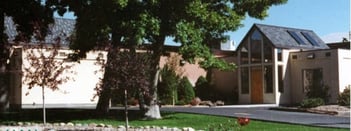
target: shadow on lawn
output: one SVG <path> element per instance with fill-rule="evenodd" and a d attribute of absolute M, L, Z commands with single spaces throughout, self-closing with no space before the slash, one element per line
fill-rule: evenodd
<path fill-rule="evenodd" d="M 47 121 L 50 122 L 68 122 L 74 120 L 78 120 L 99 119 L 107 119 L 120 121 L 124 121 L 125 117 L 124 110 L 110 110 L 109 114 L 103 115 L 102 115 L 94 110 L 86 109 L 47 109 L 46 111 Z M 2 121 L 0 124 L 3 124 L 7 122 L 19 121 L 40 122 L 42 121 L 42 109 L 26 109 L 15 112 L 6 112 L 1 114 L 0 117 Z M 143 120 L 144 116 L 143 113 L 138 110 L 129 110 L 128 113 L 128 117 L 130 121 L 137 120 Z M 167 112 L 165 113 L 161 113 L 165 116 L 167 116 L 175 113 Z"/>

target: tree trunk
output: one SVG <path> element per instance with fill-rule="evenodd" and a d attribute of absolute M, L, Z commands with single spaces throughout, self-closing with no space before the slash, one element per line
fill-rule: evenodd
<path fill-rule="evenodd" d="M 127 131 L 128 131 L 129 124 L 128 119 L 128 99 L 127 94 L 128 96 L 127 91 L 127 89 L 124 89 L 124 102 L 125 106 L 124 104 L 125 108 L 125 127 Z"/>
<path fill-rule="evenodd" d="M 5 111 L 9 106 L 9 75 L 7 69 L 7 62 L 6 64 L 8 57 L 8 49 L 6 46 L 7 41 L 4 33 L 3 33 L 5 28 L 4 25 L 4 17 L 3 9 L 0 9 L 0 49 L 0 113 Z"/>
<path fill-rule="evenodd" d="M 1 63 L 0 66 L 0 113 L 6 111 L 9 107 L 9 84 L 8 80 L 9 76 L 6 69 L 6 63 Z"/>
<path fill-rule="evenodd" d="M 162 35 L 157 38 L 155 43 L 153 46 L 153 56 L 152 61 L 154 62 L 150 63 L 155 67 L 154 70 L 153 83 L 151 87 L 150 92 L 152 98 L 149 105 L 150 105 L 148 110 L 145 115 L 147 118 L 152 119 L 159 119 L 161 118 L 160 111 L 158 103 L 157 90 L 158 80 L 159 82 L 160 70 L 159 63 L 163 50 L 163 45 L 165 40 L 165 36 L 162 36 Z"/>
<path fill-rule="evenodd" d="M 139 97 L 138 101 L 139 103 L 139 108 L 141 112 L 145 112 L 146 110 L 145 103 L 146 105 L 145 100 L 144 96 L 145 98 L 144 93 L 139 87 L 138 93 Z"/>
<path fill-rule="evenodd" d="M 111 63 L 115 56 L 117 55 L 112 51 L 116 51 L 114 49 L 110 49 L 107 55 L 107 59 L 106 64 L 105 71 L 102 83 L 102 89 L 99 95 L 99 99 L 96 108 L 96 110 L 98 114 L 107 114 L 109 111 L 111 95 L 111 87 L 108 86 L 107 81 L 108 77 L 110 77 L 109 73 L 108 73 L 110 69 L 109 65 L 113 65 Z"/>
<path fill-rule="evenodd" d="M 119 46 L 121 46 L 120 39 L 121 41 L 122 34 L 119 33 L 119 29 L 117 29 L 114 27 L 113 26 L 112 39 L 112 45 L 108 51 L 106 64 L 105 71 L 103 79 L 102 88 L 96 108 L 97 113 L 102 114 L 107 114 L 109 111 L 111 96 L 111 87 L 107 86 L 106 82 L 109 76 L 108 73 L 109 67 L 106 66 L 110 65 L 114 65 L 112 63 L 116 58 L 115 59 L 118 50 L 119 52 Z"/>
<path fill-rule="evenodd" d="M 158 68 L 157 66 L 157 70 L 154 77 L 152 88 L 152 93 L 151 91 L 152 98 L 150 102 L 150 106 L 148 110 L 145 115 L 147 118 L 152 119 L 161 119 L 161 117 L 158 103 L 157 92 L 157 88 L 158 80 L 160 72 L 159 66 Z"/>

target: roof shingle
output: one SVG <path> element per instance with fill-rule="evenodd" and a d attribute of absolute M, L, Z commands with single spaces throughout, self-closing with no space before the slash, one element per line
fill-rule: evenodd
<path fill-rule="evenodd" d="M 54 24 L 49 25 L 49 30 L 47 35 L 45 38 L 45 43 L 55 43 L 55 39 L 59 37 L 60 37 L 62 43 L 60 44 L 66 45 L 70 44 L 69 43 L 68 37 L 71 35 L 74 30 L 75 24 L 76 23 L 75 20 L 71 19 L 55 18 L 54 20 Z M 8 36 L 8 40 L 9 42 L 13 42 L 17 35 L 16 26 L 12 20 L 11 17 L 5 17 L 4 23 L 5 25 L 5 31 L 4 31 Z M 33 38 L 31 40 L 32 43 L 37 43 L 38 41 Z"/>
<path fill-rule="evenodd" d="M 293 28 L 277 26 L 269 25 L 258 24 L 254 24 L 252 28 L 251 29 L 255 27 L 256 28 L 268 38 L 276 48 L 303 49 L 328 49 L 328 47 L 323 41 L 320 37 L 319 37 L 311 30 Z M 292 32 L 296 32 L 295 33 L 299 39 L 303 42 L 302 44 L 297 41 L 288 31 Z M 302 33 L 308 34 L 317 44 L 314 44 L 309 41 Z"/>

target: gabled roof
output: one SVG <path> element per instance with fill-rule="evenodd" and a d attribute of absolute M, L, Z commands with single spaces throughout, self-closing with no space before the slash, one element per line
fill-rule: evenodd
<path fill-rule="evenodd" d="M 293 28 L 277 26 L 269 25 L 258 24 L 254 24 L 244 38 L 244 39 L 249 36 L 247 35 L 255 29 L 259 29 L 257 30 L 262 33 L 273 45 L 273 46 L 277 48 L 294 49 L 328 49 L 329 47 L 322 41 L 320 37 L 319 37 L 311 30 Z"/>
<path fill-rule="evenodd" d="M 69 41 L 67 38 L 73 33 L 76 21 L 72 19 L 54 18 L 54 23 L 50 25 L 49 26 L 49 31 L 46 37 L 45 38 L 45 43 L 55 43 L 55 39 L 59 37 L 61 38 L 61 44 L 67 45 L 68 43 L 69 45 Z M 16 27 L 14 23 L 11 18 L 12 17 L 5 17 L 4 23 L 5 27 L 5 32 L 8 36 L 8 40 L 9 42 L 13 42 L 17 34 Z M 38 41 L 33 38 L 31 41 L 33 43 L 37 43 Z"/>

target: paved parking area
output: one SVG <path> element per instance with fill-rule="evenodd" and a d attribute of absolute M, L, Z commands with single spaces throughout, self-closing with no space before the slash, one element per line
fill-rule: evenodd
<path fill-rule="evenodd" d="M 162 107 L 161 110 L 164 111 L 169 111 L 180 112 L 193 113 L 204 114 L 224 116 L 235 117 L 248 117 L 251 119 L 262 120 L 266 121 L 279 122 L 295 124 L 307 125 L 312 126 L 329 127 L 342 128 L 350 128 L 350 117 L 345 117 L 328 115 L 324 114 L 319 114 L 300 112 L 291 112 L 283 111 L 269 110 L 269 107 L 253 106 L 255 107 L 237 107 L 232 107 Z"/>

